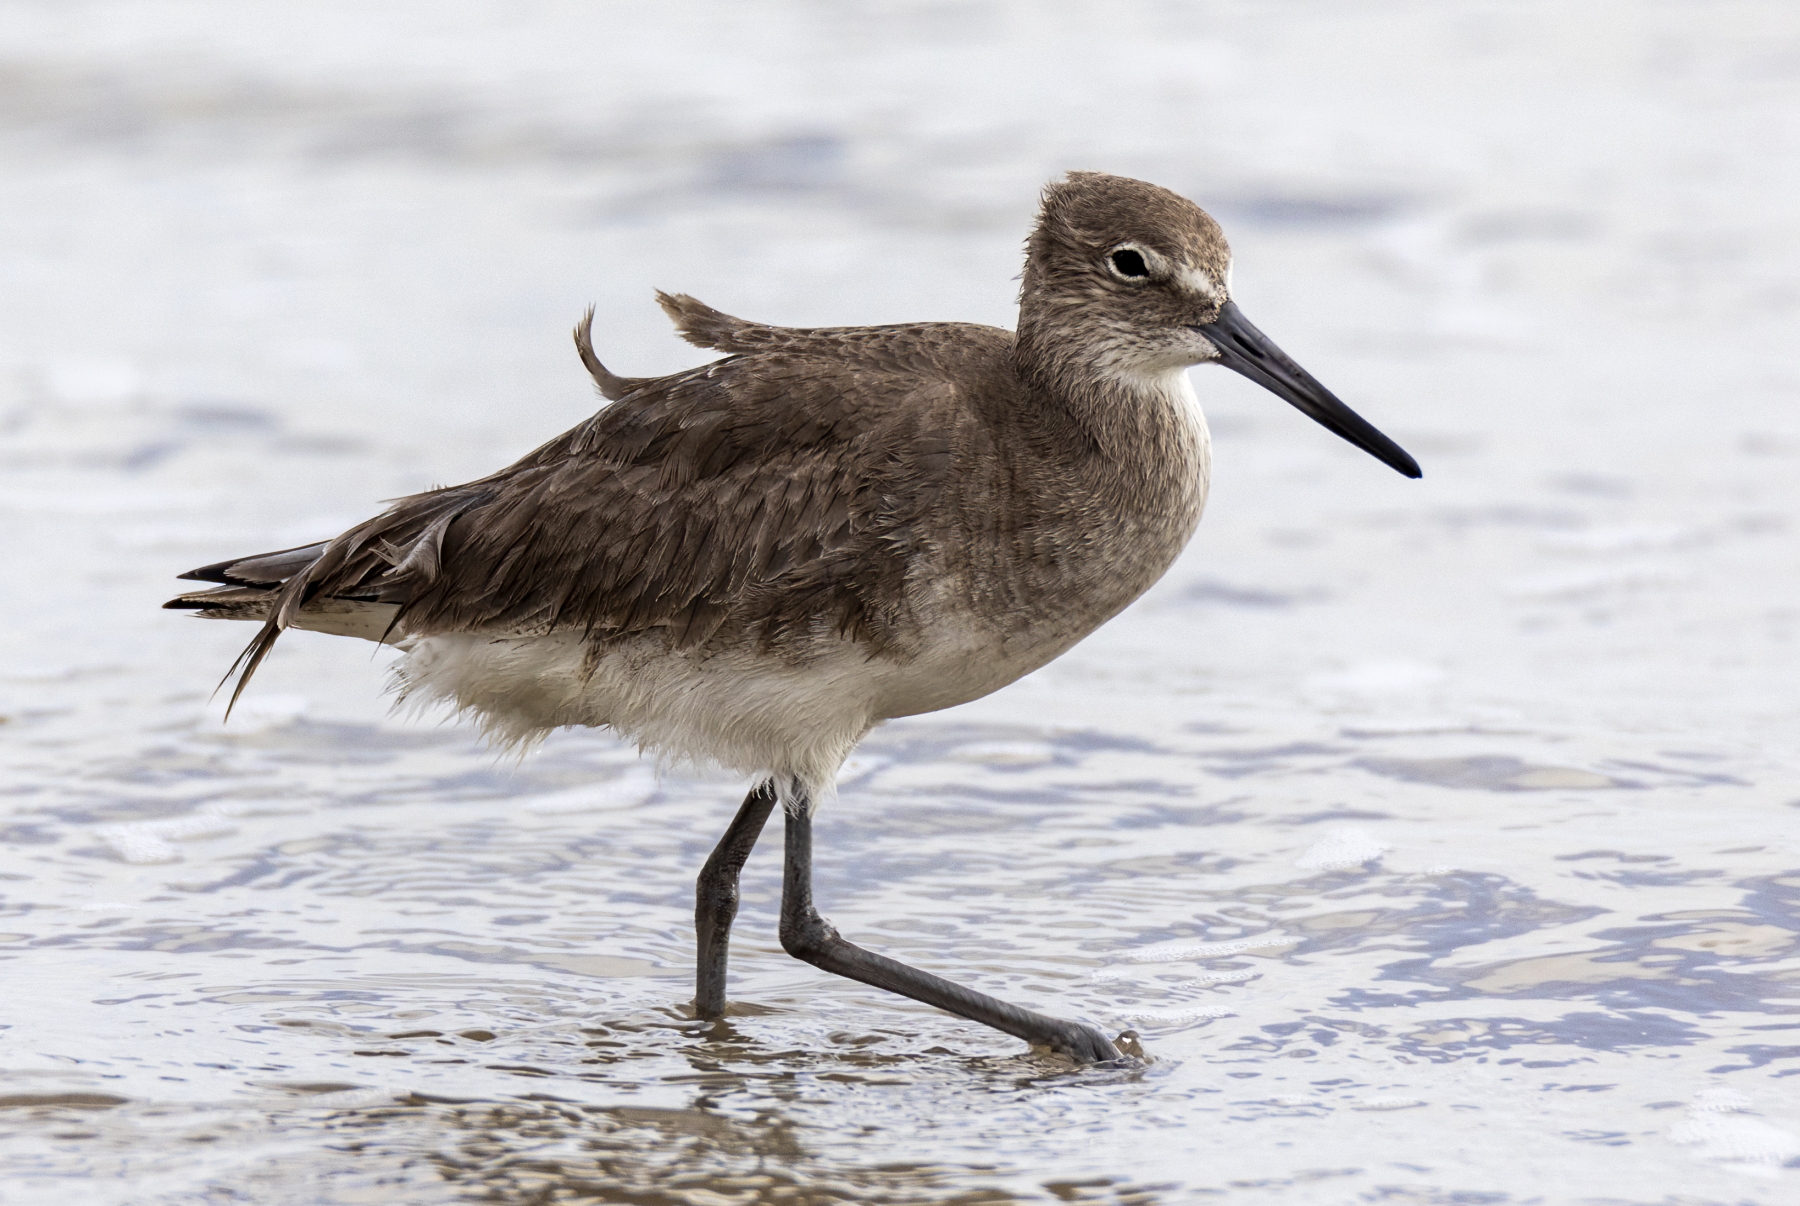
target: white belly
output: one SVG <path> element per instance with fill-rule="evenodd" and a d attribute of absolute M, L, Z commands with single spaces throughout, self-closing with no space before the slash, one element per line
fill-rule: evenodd
<path fill-rule="evenodd" d="M 462 634 L 416 638 L 403 643 L 408 656 L 396 666 L 397 691 L 404 705 L 444 704 L 475 717 L 490 738 L 505 746 L 521 747 L 565 726 L 609 727 L 668 764 L 715 765 L 753 776 L 773 776 L 784 789 L 791 779 L 816 803 L 829 795 L 837 772 L 859 739 L 886 718 L 936 710 L 989 694 L 1055 655 L 1041 648 L 1008 659 L 996 647 L 948 641 L 905 663 L 872 657 L 849 641 L 829 645 L 799 665 L 752 652 L 729 650 L 708 655 L 669 650 L 661 640 L 646 636 L 592 654 L 576 632 L 502 637 Z"/>
<path fill-rule="evenodd" d="M 857 742 L 878 719 L 874 703 L 879 691 L 867 660 L 851 644 L 799 666 L 732 650 L 707 656 L 669 651 L 659 639 L 643 637 L 591 655 L 578 633 L 523 637 L 494 637 L 464 634 L 419 638 L 407 644 L 408 656 L 395 668 L 401 700 L 422 705 L 443 703 L 476 717 L 487 735 L 503 745 L 522 746 L 564 726 L 609 727 L 668 764 L 712 764 L 753 776 L 774 776 L 787 796 L 792 780 L 816 804 L 829 795 L 837 770 Z"/>

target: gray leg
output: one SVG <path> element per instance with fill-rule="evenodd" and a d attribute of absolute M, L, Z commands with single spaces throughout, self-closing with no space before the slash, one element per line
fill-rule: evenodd
<path fill-rule="evenodd" d="M 1121 1050 L 1091 1027 L 1030 1012 L 864 949 L 845 940 L 814 908 L 811 893 L 812 824 L 801 800 L 801 813 L 786 815 L 786 846 L 780 936 L 786 952 L 821 969 L 912 998 L 1069 1056 L 1082 1063 L 1100 1063 L 1121 1059 Z"/>
<path fill-rule="evenodd" d="M 701 1019 L 719 1019 L 724 1012 L 729 936 L 739 903 L 738 885 L 740 872 L 775 804 L 776 794 L 773 781 L 766 781 L 749 792 L 738 813 L 705 864 L 697 880 L 695 917 L 698 945 L 696 1012 Z"/>

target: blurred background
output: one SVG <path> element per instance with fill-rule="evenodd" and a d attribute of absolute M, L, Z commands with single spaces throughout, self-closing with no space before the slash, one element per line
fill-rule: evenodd
<path fill-rule="evenodd" d="M 218 3 L 3 0 L 0 29 L 0 955 L 12 993 L 0 1027 L 0 1158 L 11 1201 L 214 1201 L 719 1201 L 1791 1202 L 1800 1117 L 1778 1079 L 1800 1070 L 1795 731 L 1800 263 L 1800 11 L 1773 0 L 1419 5 L 1408 0 L 1123 3 Z M 1425 467 L 1408 483 L 1230 373 L 1195 371 L 1215 435 L 1214 497 L 1195 545 L 1152 595 L 1072 654 L 996 697 L 875 734 L 822 832 L 821 906 L 853 937 L 1038 1007 L 1140 1028 L 1160 1063 L 1135 1078 L 1071 1078 L 986 1031 L 800 969 L 773 944 L 773 852 L 751 865 L 735 996 L 754 1004 L 723 1039 L 688 1022 L 691 880 L 742 785 L 654 776 L 601 734 L 566 734 L 526 763 L 498 762 L 462 729 L 388 715 L 368 646 L 298 633 L 285 639 L 227 728 L 207 694 L 249 633 L 156 611 L 192 565 L 329 537 L 396 495 L 489 472 L 577 422 L 598 405 L 566 332 L 592 303 L 599 354 L 621 374 L 662 374 L 706 359 L 671 335 L 651 290 L 685 291 L 733 314 L 791 326 L 957 319 L 1011 326 L 1022 240 L 1045 182 L 1072 168 L 1136 175 L 1192 196 L 1226 227 L 1245 313 Z"/>

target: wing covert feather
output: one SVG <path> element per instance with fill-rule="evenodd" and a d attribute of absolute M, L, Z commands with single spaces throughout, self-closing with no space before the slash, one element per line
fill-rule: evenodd
<path fill-rule="evenodd" d="M 572 627 L 599 638 L 662 628 L 678 648 L 699 645 L 729 624 L 764 646 L 797 632 L 830 630 L 869 643 L 875 653 L 904 642 L 908 570 L 949 472 L 954 434 L 966 408 L 946 376 L 886 354 L 880 345 L 847 373 L 838 347 L 832 360 L 786 349 L 739 356 L 647 384 L 507 469 L 488 478 L 399 500 L 389 511 L 333 540 L 313 566 L 283 588 L 281 626 L 318 595 L 398 603 L 398 626 L 413 635 L 460 631 L 544 632 Z"/>

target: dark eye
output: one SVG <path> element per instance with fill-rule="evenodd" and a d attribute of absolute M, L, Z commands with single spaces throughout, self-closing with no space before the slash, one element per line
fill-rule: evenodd
<path fill-rule="evenodd" d="M 1148 267 L 1143 257 L 1137 250 L 1121 249 L 1112 253 L 1110 257 L 1111 265 L 1119 275 L 1129 278 L 1143 278 L 1149 275 Z"/>

